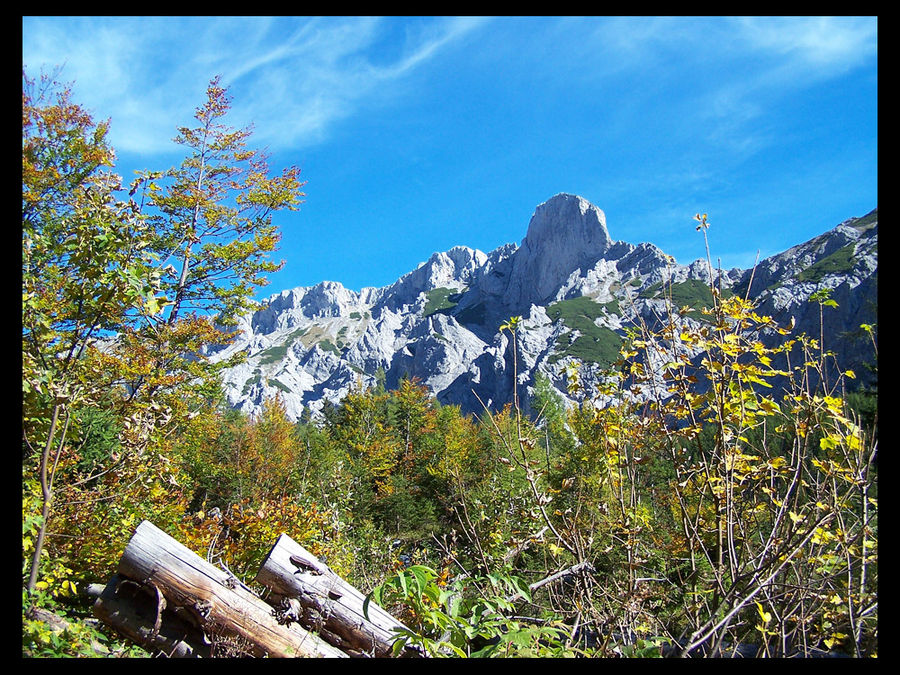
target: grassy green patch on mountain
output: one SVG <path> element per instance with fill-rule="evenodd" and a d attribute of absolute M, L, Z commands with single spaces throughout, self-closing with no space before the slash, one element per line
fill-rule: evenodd
<path fill-rule="evenodd" d="M 320 348 L 326 351 L 330 351 L 338 355 L 342 354 L 341 353 L 341 349 L 329 340 L 325 339 L 318 343 Z"/>
<path fill-rule="evenodd" d="M 652 285 L 640 293 L 639 298 L 669 298 L 676 308 L 688 307 L 692 310 L 687 315 L 697 319 L 702 317 L 700 309 L 713 307 L 713 297 L 711 289 L 705 282 L 695 279 L 688 279 L 682 282 L 675 283 L 665 287 L 659 282 Z M 721 294 L 724 299 L 734 294 L 730 289 L 725 288 Z"/>
<path fill-rule="evenodd" d="M 581 334 L 575 337 L 575 331 L 568 331 L 559 337 L 556 344 L 557 352 L 549 358 L 550 364 L 555 363 L 565 357 L 571 356 L 582 361 L 595 363 L 603 365 L 610 365 L 618 359 L 622 338 L 610 328 L 595 326 L 588 334 Z"/>
<path fill-rule="evenodd" d="M 645 289 L 639 293 L 639 298 L 650 299 L 659 297 L 662 286 L 662 282 L 657 282 L 652 284 Z"/>
<path fill-rule="evenodd" d="M 586 297 L 580 297 L 551 304 L 547 309 L 548 316 L 555 321 L 561 320 L 570 330 L 560 336 L 557 342 L 557 352 L 549 361 L 554 363 L 564 357 L 571 356 L 585 361 L 603 364 L 612 364 L 617 358 L 622 339 L 614 330 L 595 325 L 595 320 L 604 314 L 604 310 L 609 311 L 619 308 L 617 304 L 612 308 L 612 303 L 600 304 Z M 575 330 L 580 335 L 574 336 Z"/>
<path fill-rule="evenodd" d="M 588 326 L 593 324 L 594 320 L 603 315 L 603 305 L 587 297 L 583 296 L 553 303 L 547 307 L 547 313 L 550 318 L 556 321 L 561 319 L 568 327 L 582 331 L 589 330 Z"/>
<path fill-rule="evenodd" d="M 865 231 L 878 222 L 878 211 L 877 208 L 864 216 L 854 221 L 850 224 L 852 227 L 860 231 Z"/>
<path fill-rule="evenodd" d="M 427 317 L 439 312 L 445 312 L 456 306 L 461 298 L 462 294 L 450 288 L 436 288 L 426 292 L 426 304 L 424 310 L 424 316 Z"/>
<path fill-rule="evenodd" d="M 623 313 L 617 299 L 613 298 L 612 300 L 608 302 L 601 305 L 608 313 L 618 316 L 622 316 Z"/>
<path fill-rule="evenodd" d="M 257 370 L 252 377 L 247 380 L 244 385 L 242 389 L 242 395 L 248 395 L 252 387 L 257 384 L 261 381 L 261 373 Z"/>
<path fill-rule="evenodd" d="M 798 281 L 817 283 L 828 274 L 848 272 L 853 268 L 853 256 L 855 249 L 855 244 L 851 243 L 841 248 L 797 274 Z"/>
<path fill-rule="evenodd" d="M 273 379 L 268 380 L 268 383 L 286 393 L 290 393 L 291 389 L 286 385 L 277 379 L 273 378 Z"/>
<path fill-rule="evenodd" d="M 307 328 L 299 328 L 289 334 L 281 345 L 276 345 L 267 349 L 260 353 L 259 361 L 260 365 L 268 365 L 282 361 L 285 357 L 288 350 L 295 340 L 304 336 L 307 332 Z"/>
<path fill-rule="evenodd" d="M 270 365 L 282 361 L 285 357 L 290 345 L 290 341 L 281 345 L 277 345 L 269 348 L 260 353 L 259 361 L 260 365 Z"/>

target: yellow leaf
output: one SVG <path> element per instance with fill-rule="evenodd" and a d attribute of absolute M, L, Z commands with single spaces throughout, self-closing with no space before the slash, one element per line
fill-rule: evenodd
<path fill-rule="evenodd" d="M 760 407 L 765 413 L 770 414 L 775 414 L 781 411 L 778 406 L 773 400 L 763 398 L 760 403 Z"/>
<path fill-rule="evenodd" d="M 822 450 L 829 450 L 837 448 L 839 445 L 839 441 L 836 437 L 829 435 L 821 438 L 819 443 Z"/>

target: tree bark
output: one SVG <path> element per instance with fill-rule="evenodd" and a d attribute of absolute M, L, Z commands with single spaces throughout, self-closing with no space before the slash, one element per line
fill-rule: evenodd
<path fill-rule="evenodd" d="M 159 600 L 154 589 L 115 575 L 103 589 L 95 601 L 93 611 L 95 616 L 123 636 L 153 653 L 175 658 L 212 657 L 211 644 L 201 629 L 175 608 L 163 608 L 161 612 Z"/>
<path fill-rule="evenodd" d="M 344 657 L 348 656 L 312 633 L 295 624 L 282 623 L 269 605 L 246 588 L 230 574 L 218 569 L 145 520 L 137 528 L 120 561 L 118 571 L 121 576 L 148 589 L 156 601 L 156 615 L 149 636 L 161 631 L 164 609 L 177 609 L 191 623 L 199 627 L 211 642 L 247 655 L 275 657 Z"/>
<path fill-rule="evenodd" d="M 342 579 L 305 548 L 283 533 L 276 542 L 257 574 L 256 581 L 270 588 L 275 595 L 270 601 L 281 600 L 283 609 L 308 626 L 315 625 L 328 640 L 354 656 L 386 657 L 391 655 L 392 646 L 397 637 L 396 628 L 409 630 L 382 608 L 373 602 L 368 604 L 367 615 L 363 610 L 365 595 Z M 403 656 L 421 656 L 420 652 L 408 647 Z"/>

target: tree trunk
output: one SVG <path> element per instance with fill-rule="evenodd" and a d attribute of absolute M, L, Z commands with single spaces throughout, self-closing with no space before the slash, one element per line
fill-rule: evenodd
<path fill-rule="evenodd" d="M 284 657 L 347 657 L 344 653 L 323 641 L 320 637 L 294 624 L 281 623 L 269 605 L 246 588 L 233 576 L 213 566 L 145 520 L 138 527 L 121 558 L 118 571 L 121 576 L 146 588 L 156 600 L 156 614 L 150 636 L 161 631 L 165 608 L 180 612 L 191 623 L 199 627 L 213 646 L 255 656 Z"/>
<path fill-rule="evenodd" d="M 95 601 L 93 611 L 95 616 L 123 636 L 153 653 L 175 658 L 212 657 L 211 643 L 200 628 L 187 618 L 185 611 L 178 612 L 178 608 L 162 608 L 155 589 L 115 575 L 102 590 Z"/>
<path fill-rule="evenodd" d="M 283 609 L 308 626 L 315 625 L 326 639 L 352 655 L 381 657 L 390 656 L 392 646 L 397 637 L 396 628 L 409 630 L 376 603 L 368 603 L 367 617 L 363 610 L 365 595 L 342 579 L 302 546 L 283 533 L 276 542 L 257 574 L 256 581 L 270 588 L 275 595 L 274 601 L 281 599 Z M 420 656 L 419 651 L 409 648 L 404 652 L 404 656 Z"/>

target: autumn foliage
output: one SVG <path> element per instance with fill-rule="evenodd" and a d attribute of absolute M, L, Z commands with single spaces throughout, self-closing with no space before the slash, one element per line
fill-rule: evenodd
<path fill-rule="evenodd" d="M 757 656 L 814 655 L 830 651 L 857 657 L 877 655 L 878 564 L 877 416 L 863 420 L 849 403 L 854 372 L 826 381 L 834 365 L 821 335 L 811 339 L 756 313 L 753 302 L 709 288 L 714 302 L 701 316 L 674 308 L 656 323 L 634 326 L 625 337 L 619 357 L 598 391 L 585 391 L 571 367 L 567 386 L 583 403 L 567 409 L 552 382 L 542 378 L 500 410 L 472 416 L 436 401 L 421 382 L 406 377 L 392 390 L 359 386 L 315 417 L 291 421 L 280 398 L 269 400 L 254 418 L 227 408 L 203 347 L 227 342 L 229 326 L 277 263 L 278 214 L 301 203 L 299 170 L 271 173 L 265 156 L 249 147 L 251 131 L 227 127 L 228 96 L 215 78 L 191 128 L 177 130 L 186 159 L 176 168 L 142 173 L 126 192 L 113 172 L 114 154 L 106 142 L 107 123 L 97 124 L 57 83 L 23 78 L 23 604 L 84 615 L 77 586 L 108 579 L 136 525 L 145 518 L 248 584 L 279 534 L 286 533 L 411 626 L 397 644 L 416 643 L 435 656 L 597 656 L 724 655 L 751 648 Z M 68 644 L 23 614 L 23 655 L 85 655 L 89 638 L 74 632 Z M 523 320 L 515 316 L 503 325 L 513 369 Z M 125 648 L 108 636 L 90 633 L 119 653 Z M 825 292 L 813 298 L 825 313 L 831 302 Z M 697 226 L 705 238 L 709 224 L 704 215 Z"/>

